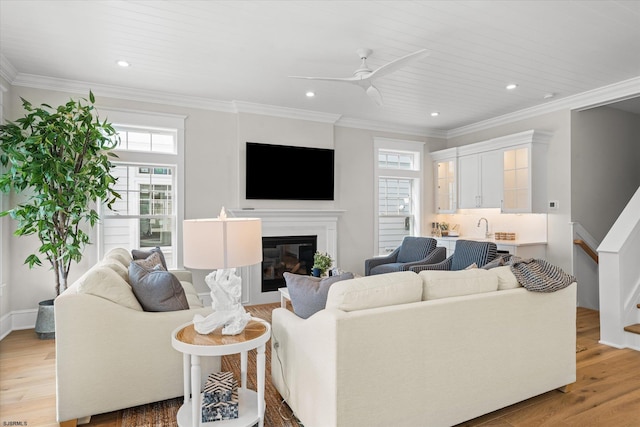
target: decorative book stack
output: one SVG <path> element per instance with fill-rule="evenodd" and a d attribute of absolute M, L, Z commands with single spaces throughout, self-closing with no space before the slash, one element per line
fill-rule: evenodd
<path fill-rule="evenodd" d="M 203 394 L 202 413 L 202 422 L 218 421 L 238 418 L 238 391 L 237 382 L 232 372 L 217 372 L 209 375 L 206 382 Z"/>

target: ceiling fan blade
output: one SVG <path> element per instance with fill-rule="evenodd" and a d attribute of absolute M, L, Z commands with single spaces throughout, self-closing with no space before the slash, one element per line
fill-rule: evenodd
<path fill-rule="evenodd" d="M 382 106 L 383 105 L 383 101 L 382 96 L 380 92 L 375 86 L 371 85 L 369 85 L 369 86 L 366 90 L 367 95 L 378 105 Z"/>
<path fill-rule="evenodd" d="M 405 66 L 414 61 L 425 57 L 429 55 L 430 51 L 426 49 L 422 49 L 418 51 L 407 55 L 390 62 L 378 68 L 365 77 L 367 79 L 377 78 L 391 73 Z"/>
<path fill-rule="evenodd" d="M 289 76 L 287 77 L 301 79 L 313 80 L 334 81 L 340 82 L 355 83 L 361 79 L 358 77 L 335 78 L 329 77 L 316 77 L 296 76 Z"/>

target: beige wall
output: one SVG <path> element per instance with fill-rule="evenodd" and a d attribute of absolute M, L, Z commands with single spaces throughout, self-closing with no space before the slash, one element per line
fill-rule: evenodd
<path fill-rule="evenodd" d="M 603 239 L 621 212 L 640 185 L 640 115 L 607 107 L 602 107 L 573 113 L 571 121 L 572 141 L 571 176 L 572 188 L 571 203 L 573 220 L 580 223 L 599 243 Z"/>
<path fill-rule="evenodd" d="M 0 322 L 8 315 L 11 310 L 10 299 L 10 288 L 8 285 L 10 279 L 9 275 L 10 271 L 9 245 L 10 239 L 10 220 L 7 216 L 0 218 Z M 0 123 L 4 123 L 4 119 L 8 116 L 10 108 L 11 92 L 11 87 L 6 80 L 0 77 L 0 98 L 1 102 L 0 109 Z M 9 197 L 3 193 L 0 193 L 0 211 L 6 209 Z M 5 328 L 0 324 L 0 334 Z"/>
<path fill-rule="evenodd" d="M 133 101 L 103 97 L 96 94 L 97 108 L 121 109 L 185 115 L 185 218 L 209 217 L 216 216 L 222 206 L 229 208 L 249 207 L 262 208 L 337 209 L 346 211 L 338 223 L 338 267 L 359 274 L 363 273 L 364 259 L 374 254 L 373 143 L 374 137 L 427 141 L 426 151 L 444 148 L 445 140 L 399 134 L 342 127 L 328 123 L 275 117 L 244 113 L 233 113 Z M 245 201 L 244 196 L 244 158 L 246 141 L 334 148 L 336 152 L 336 201 Z M 11 252 L 8 258 L 8 282 L 11 289 L 11 311 L 33 310 L 39 301 L 53 296 L 53 274 L 47 266 L 29 270 L 22 262 L 38 245 L 37 238 L 9 236 L 8 242 Z M 57 105 L 82 95 L 21 87 L 14 87 L 10 96 L 13 105 L 7 116 L 14 119 L 23 114 L 19 100 L 22 96 L 34 104 L 46 103 Z M 70 284 L 98 260 L 95 246 L 89 246 L 85 252 L 85 257 L 79 265 L 71 266 Z M 209 291 L 203 280 L 206 273 L 195 271 L 194 277 L 198 291 Z M 425 198 L 425 212 L 432 212 L 431 196 Z M 425 186 L 431 192 L 431 172 L 424 175 L 428 180 Z M 15 224 L 8 223 L 11 231 L 15 229 Z M 10 203 L 16 203 L 15 195 Z"/>

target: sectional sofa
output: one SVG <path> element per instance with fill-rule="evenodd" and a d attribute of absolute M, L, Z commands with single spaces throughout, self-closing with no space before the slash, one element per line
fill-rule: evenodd
<path fill-rule="evenodd" d="M 546 392 L 569 385 L 576 380 L 575 342 L 576 338 L 576 282 L 559 291 L 546 293 L 531 292 L 521 287 L 507 266 L 489 270 L 402 272 L 371 276 L 334 283 L 329 290 L 326 307 L 304 320 L 285 308 L 274 309 L 272 316 L 272 382 L 305 427 L 400 426 L 404 427 L 451 426 Z"/>
<path fill-rule="evenodd" d="M 195 314 L 209 315 L 212 307 L 203 307 L 191 282 L 191 273 L 187 271 L 173 271 L 184 289 L 189 309 L 161 312 L 144 311 L 128 282 L 128 269 L 133 256 L 126 250 L 119 248 L 112 251 L 55 299 L 56 367 L 57 420 L 64 425 L 75 425 L 78 419 L 84 420 L 93 415 L 177 397 L 183 394 L 183 355 L 171 347 L 171 333 L 177 327 L 192 320 Z M 202 360 L 202 382 L 207 374 L 220 370 L 220 358 L 208 357 Z"/>

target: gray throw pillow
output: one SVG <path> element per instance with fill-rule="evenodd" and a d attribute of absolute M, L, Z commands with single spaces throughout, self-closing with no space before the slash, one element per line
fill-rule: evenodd
<path fill-rule="evenodd" d="M 166 271 L 160 263 L 149 269 L 150 263 L 145 260 L 138 260 L 130 262 L 129 269 L 129 282 L 135 295 L 144 311 L 157 312 L 173 311 L 189 309 L 189 307 L 184 290 L 179 280 L 171 273 Z M 158 256 L 153 253 L 152 256 Z"/>
<path fill-rule="evenodd" d="M 152 253 L 158 253 L 163 267 L 166 270 L 168 270 L 165 259 L 160 247 L 156 246 L 156 247 L 149 250 L 134 249 L 131 251 L 133 260 L 137 260 L 144 259 L 148 258 Z"/>
<path fill-rule="evenodd" d="M 329 289 L 332 284 L 342 280 L 353 279 L 353 273 L 344 273 L 340 275 L 321 278 L 303 275 L 299 275 L 286 272 L 283 274 L 289 293 L 294 313 L 300 317 L 305 319 L 325 308 Z"/>

